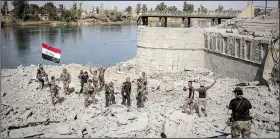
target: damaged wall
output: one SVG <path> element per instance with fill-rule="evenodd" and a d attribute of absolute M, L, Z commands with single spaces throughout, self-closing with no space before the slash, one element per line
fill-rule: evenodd
<path fill-rule="evenodd" d="M 177 72 L 194 68 L 207 68 L 218 74 L 247 81 L 262 79 L 264 68 L 268 51 L 269 42 L 267 39 L 259 37 L 254 38 L 244 35 L 240 35 L 236 33 L 228 33 L 224 30 L 203 29 L 193 28 L 172 28 L 148 27 L 138 26 L 137 59 L 137 65 L 144 71 L 149 73 L 156 72 Z"/>
<path fill-rule="evenodd" d="M 137 62 L 138 66 L 146 72 L 176 72 L 181 71 L 185 69 L 188 69 L 200 67 L 204 67 L 204 52 L 203 48 L 204 44 L 203 37 L 203 29 L 189 28 L 172 28 L 152 27 L 148 27 L 138 26 L 137 53 Z"/>
<path fill-rule="evenodd" d="M 268 53 L 268 49 L 269 41 L 263 38 L 254 38 L 242 35 L 226 33 L 214 32 L 205 30 L 205 67 L 211 70 L 216 73 L 222 74 L 229 77 L 236 78 L 247 81 L 258 80 L 262 79 L 262 75 L 266 59 Z"/>

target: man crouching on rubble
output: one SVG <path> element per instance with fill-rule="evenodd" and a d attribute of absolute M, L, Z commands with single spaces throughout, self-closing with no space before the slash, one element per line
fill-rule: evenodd
<path fill-rule="evenodd" d="M 236 87 L 233 92 L 236 98 L 231 100 L 229 104 L 228 110 L 227 114 L 233 116 L 229 119 L 231 119 L 231 126 L 232 138 L 238 138 L 240 135 L 241 133 L 242 137 L 243 138 L 250 138 L 251 134 L 251 122 L 252 118 L 251 118 L 250 114 L 252 114 L 252 106 L 249 100 L 243 97 L 242 98 L 243 92 L 243 91 L 240 87 Z"/>

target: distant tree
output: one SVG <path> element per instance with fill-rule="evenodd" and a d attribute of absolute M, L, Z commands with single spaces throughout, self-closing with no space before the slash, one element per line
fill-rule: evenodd
<path fill-rule="evenodd" d="M 57 9 L 55 5 L 51 2 L 48 2 L 44 4 L 43 9 L 46 14 L 48 14 L 49 20 L 56 20 L 57 18 Z"/>
<path fill-rule="evenodd" d="M 144 4 L 142 6 L 142 12 L 147 12 L 148 10 L 147 6 L 148 5 Z"/>
<path fill-rule="evenodd" d="M 151 9 L 148 11 L 152 12 L 153 10 L 153 8 L 149 8 Z"/>
<path fill-rule="evenodd" d="M 192 13 L 194 10 L 194 5 L 192 4 L 187 4 L 187 2 L 184 2 L 183 5 L 183 11 Z"/>
<path fill-rule="evenodd" d="M 99 14 L 99 10 L 100 12 L 98 5 L 96 8 L 96 13 Z"/>
<path fill-rule="evenodd" d="M 130 14 L 132 13 L 132 8 L 133 7 L 129 6 L 124 10 Z"/>
<path fill-rule="evenodd" d="M 219 5 L 217 9 L 215 9 L 215 12 L 221 12 L 223 10 L 224 6 L 220 5 Z"/>
<path fill-rule="evenodd" d="M 82 1 L 81 3 L 80 1 L 79 6 L 77 10 L 77 18 L 81 18 L 82 8 Z"/>
<path fill-rule="evenodd" d="M 96 11 L 95 10 L 95 7 L 93 5 L 92 12 Z"/>
<path fill-rule="evenodd" d="M 25 0 L 13 0 L 12 3 L 12 4 L 14 7 L 13 12 L 13 16 L 19 19 L 23 19 L 24 15 L 25 17 L 26 11 L 25 13 L 26 7 L 28 4 Z"/>
<path fill-rule="evenodd" d="M 201 5 L 200 6 L 200 12 L 205 13 L 207 13 L 207 8 Z"/>
<path fill-rule="evenodd" d="M 136 12 L 138 16 L 141 11 L 141 4 L 139 2 L 136 6 Z"/>
<path fill-rule="evenodd" d="M 176 6 L 170 6 L 172 7 L 168 7 L 167 10 L 170 11 L 177 11 L 178 10 Z"/>
<path fill-rule="evenodd" d="M 33 15 L 35 15 L 39 14 L 39 6 L 35 4 L 30 4 L 29 7 L 29 13 Z"/>
<path fill-rule="evenodd" d="M 4 15 L 4 16 L 8 14 L 9 10 L 8 9 L 8 5 L 7 0 L 5 0 L 3 3 L 1 10 L 2 15 Z"/>
<path fill-rule="evenodd" d="M 155 11 L 167 11 L 167 5 L 164 4 L 164 2 L 162 2 L 156 6 Z"/>

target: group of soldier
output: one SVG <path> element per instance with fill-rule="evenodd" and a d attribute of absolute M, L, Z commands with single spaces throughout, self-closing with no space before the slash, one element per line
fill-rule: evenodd
<path fill-rule="evenodd" d="M 90 104 L 90 97 L 91 99 L 91 103 L 95 104 L 98 100 L 94 97 L 105 87 L 105 106 L 107 107 L 113 104 L 116 104 L 115 97 L 114 84 L 112 81 L 107 84 L 105 82 L 104 76 L 105 72 L 108 67 L 104 68 L 102 67 L 97 70 L 89 70 L 92 75 L 92 78 L 90 78 L 87 71 L 81 70 L 78 77 L 80 81 L 81 88 L 79 92 L 78 91 L 79 97 L 82 92 L 85 96 L 85 108 Z M 64 94 L 67 95 L 70 93 L 69 85 L 71 82 L 71 76 L 65 67 L 63 71 L 57 80 L 53 75 L 50 82 L 48 80 L 48 75 L 45 71 L 42 64 L 40 64 L 37 70 L 37 78 L 40 83 L 38 89 L 42 90 L 46 83 L 50 88 L 52 103 L 54 106 L 59 99 L 58 94 L 60 87 L 56 83 L 56 81 L 62 81 L 63 83 Z M 147 99 L 147 78 L 144 72 L 143 72 L 141 77 L 137 80 L 137 94 L 136 98 L 137 102 L 137 108 L 144 108 L 144 103 Z M 122 84 L 121 94 L 122 96 L 122 100 L 121 104 L 130 107 L 131 105 L 131 86 L 132 84 L 129 77 Z"/>
<path fill-rule="evenodd" d="M 226 123 L 231 126 L 232 137 L 237 138 L 241 133 L 242 137 L 250 137 L 251 133 L 250 128 L 251 130 L 252 118 L 251 119 L 252 110 L 251 112 L 252 107 L 250 101 L 243 96 L 243 90 L 238 87 L 233 91 L 235 98 L 230 101 L 228 109 L 228 113 L 231 117 L 229 119 L 230 121 Z M 95 95 L 102 90 L 105 85 L 105 107 L 107 107 L 113 104 L 116 104 L 115 98 L 114 85 L 112 81 L 107 84 L 105 84 L 104 75 L 105 72 L 108 67 L 106 68 L 99 68 L 98 70 L 90 71 L 93 76 L 90 80 L 88 73 L 81 70 L 78 77 L 80 80 L 81 85 L 81 89 L 79 93 L 83 93 L 86 95 L 85 100 L 85 106 L 87 107 L 89 103 L 89 98 L 91 97 L 93 103 L 96 103 Z M 192 114 L 194 109 L 194 93 L 196 90 L 199 94 L 198 99 L 198 116 L 201 117 L 203 113 L 207 118 L 207 90 L 211 88 L 216 82 L 214 79 L 214 83 L 206 87 L 204 83 L 200 83 L 200 87 L 195 89 L 192 85 L 192 81 L 188 81 L 188 87 L 184 87 L 183 90 L 189 92 L 189 95 L 186 100 L 182 112 Z M 45 71 L 42 65 L 39 65 L 37 72 L 37 79 L 39 80 L 41 90 L 44 86 L 44 82 L 47 82 L 50 88 L 52 99 L 53 106 L 55 105 L 55 101 L 58 97 L 58 90 L 61 88 L 56 84 L 56 80 L 54 76 L 51 77 L 51 81 L 48 82 L 48 76 Z M 147 89 L 147 78 L 144 71 L 141 76 L 137 81 L 137 94 L 136 98 L 137 102 L 137 108 L 144 107 L 144 103 L 147 99 L 148 90 Z M 122 84 L 122 91 L 121 89 L 122 100 L 121 104 L 130 107 L 131 105 L 131 88 L 132 84 L 129 77 Z M 64 67 L 63 71 L 58 80 L 63 81 L 63 86 L 65 95 L 69 94 L 69 85 L 71 82 L 71 76 Z M 187 110 L 189 107 L 189 111 Z"/>

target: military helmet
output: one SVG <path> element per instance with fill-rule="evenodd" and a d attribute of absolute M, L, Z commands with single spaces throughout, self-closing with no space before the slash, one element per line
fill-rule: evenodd
<path fill-rule="evenodd" d="M 111 87 L 115 84 L 111 81 L 109 84 L 110 87 L 111 85 Z"/>
<path fill-rule="evenodd" d="M 65 72 L 68 70 L 65 68 L 62 70 Z"/>
<path fill-rule="evenodd" d="M 90 79 L 88 79 L 88 82 L 92 82 L 92 80 Z"/>
<path fill-rule="evenodd" d="M 84 73 L 84 74 L 88 74 L 86 70 Z"/>
<path fill-rule="evenodd" d="M 237 94 L 238 95 L 243 95 L 243 91 L 240 87 L 236 87 L 233 92 Z"/>
<path fill-rule="evenodd" d="M 51 80 L 55 80 L 55 77 L 53 76 L 51 76 Z"/>

